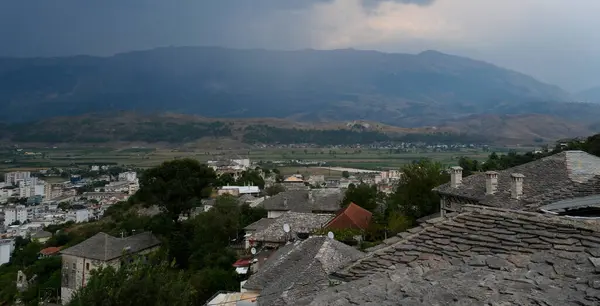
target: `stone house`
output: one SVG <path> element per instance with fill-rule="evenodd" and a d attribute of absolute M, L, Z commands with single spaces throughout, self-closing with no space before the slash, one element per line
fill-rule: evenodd
<path fill-rule="evenodd" d="M 420 226 L 399 234 L 376 250 L 331 274 L 330 278 L 344 283 L 336 286 L 329 286 L 312 297 L 310 292 L 304 291 L 302 296 L 296 296 L 297 300 L 307 301 L 304 305 L 524 305 L 600 305 L 600 229 L 595 221 L 567 217 L 476 205 L 464 205 L 461 212 L 448 214 L 443 218 L 432 219 Z M 277 305 L 298 305 L 298 303 L 280 303 Z M 311 287 L 311 281 L 304 286 Z"/>
<path fill-rule="evenodd" d="M 86 240 L 81 243 L 61 251 L 62 261 L 61 299 L 63 304 L 68 304 L 75 292 L 86 285 L 89 280 L 91 272 L 98 268 L 110 266 L 118 268 L 123 264 L 127 263 L 133 260 L 132 255 L 145 255 L 157 250 L 160 246 L 160 242 L 154 235 L 149 232 L 145 232 L 135 235 L 122 238 L 117 238 L 104 233 L 99 233 Z"/>
<path fill-rule="evenodd" d="M 566 151 L 518 166 L 500 171 L 490 171 L 483 173 L 476 173 L 463 179 L 461 167 L 454 167 L 450 168 L 451 181 L 432 189 L 439 194 L 442 215 L 452 212 L 459 212 L 462 206 L 469 204 L 529 211 L 538 211 L 542 206 L 563 200 L 600 194 L 600 158 L 582 151 Z"/>
<path fill-rule="evenodd" d="M 341 189 L 315 189 L 313 190 L 296 190 L 286 191 L 265 199 L 261 204 L 268 212 L 268 218 L 276 218 L 289 211 L 293 212 L 316 213 L 335 213 L 340 209 L 344 194 Z"/>

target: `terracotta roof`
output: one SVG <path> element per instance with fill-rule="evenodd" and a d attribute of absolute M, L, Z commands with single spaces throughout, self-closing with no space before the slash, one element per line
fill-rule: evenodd
<path fill-rule="evenodd" d="M 52 255 L 58 253 L 61 249 L 63 247 L 49 247 L 41 250 L 40 253 L 43 255 L 47 255 L 45 256 Z"/>
<path fill-rule="evenodd" d="M 367 229 L 370 223 L 372 217 L 372 213 L 365 209 L 359 206 L 354 203 L 350 203 L 347 207 L 342 210 L 324 227 L 330 229 Z"/>
<path fill-rule="evenodd" d="M 250 265 L 252 261 L 252 259 L 239 259 L 231 266 L 236 267 L 246 267 Z"/>
<path fill-rule="evenodd" d="M 287 178 L 283 181 L 286 182 L 304 182 L 303 180 L 299 178 L 294 176 L 291 176 Z"/>

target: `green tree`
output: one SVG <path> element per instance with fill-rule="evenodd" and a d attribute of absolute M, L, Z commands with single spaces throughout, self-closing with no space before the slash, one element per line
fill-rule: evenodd
<path fill-rule="evenodd" d="M 199 199 L 209 196 L 218 179 L 213 169 L 192 159 L 178 159 L 180 160 L 168 161 L 154 168 L 152 168 L 144 172 L 140 181 L 140 199 L 149 205 L 154 204 L 158 205 L 172 220 L 176 222 L 181 214 L 188 213 Z"/>
<path fill-rule="evenodd" d="M 350 173 L 347 171 L 342 171 L 342 177 L 347 178 L 351 177 L 350 176 Z"/>
<path fill-rule="evenodd" d="M 458 165 L 463 168 L 463 176 L 468 176 L 472 174 L 481 170 L 480 163 L 476 160 L 472 159 L 463 156 L 459 158 L 459 160 Z"/>
<path fill-rule="evenodd" d="M 240 285 L 235 272 L 232 268 L 226 270 L 218 268 L 214 268 L 210 268 L 202 269 L 193 275 L 191 279 L 197 292 L 198 297 L 197 300 L 198 301 L 197 305 L 201 305 L 215 293 L 221 290 L 232 291 L 238 291 Z"/>
<path fill-rule="evenodd" d="M 219 186 L 223 186 L 234 185 L 236 182 L 235 178 L 229 173 L 224 173 L 218 176 L 218 184 Z"/>
<path fill-rule="evenodd" d="M 127 264 L 116 270 L 111 266 L 91 272 L 92 276 L 88 284 L 76 293 L 69 304 L 71 306 L 129 306 L 146 305 L 169 306 L 182 306 L 195 305 L 197 298 L 197 294 L 185 272 L 175 270 L 172 265 L 165 261 L 160 261 L 149 264 L 139 257 L 133 263 Z"/>
<path fill-rule="evenodd" d="M 345 194 L 343 201 L 343 205 L 346 206 L 352 202 L 372 212 L 378 207 L 378 201 L 381 197 L 377 190 L 377 186 L 362 183 L 357 186 L 351 183 Z"/>
<path fill-rule="evenodd" d="M 236 182 L 237 185 L 243 185 L 241 186 L 248 185 L 257 186 L 262 189 L 264 188 L 265 184 L 265 182 L 261 175 L 261 171 L 259 170 L 246 170 L 248 171 L 243 171 L 240 176 Z"/>
<path fill-rule="evenodd" d="M 397 212 L 413 220 L 432 214 L 439 211 L 439 197 L 436 193 L 432 191 L 433 188 L 449 181 L 449 177 L 440 163 L 426 159 L 415 163 L 405 165 L 401 170 L 403 174 L 396 190 L 390 197 L 388 205 L 388 213 Z"/>

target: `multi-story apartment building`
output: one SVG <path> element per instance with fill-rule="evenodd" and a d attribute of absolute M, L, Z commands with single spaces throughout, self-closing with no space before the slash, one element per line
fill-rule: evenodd
<path fill-rule="evenodd" d="M 27 171 L 23 172 L 10 172 L 5 174 L 4 179 L 6 184 L 13 185 L 17 185 L 19 181 L 25 181 L 30 179 L 31 177 L 31 173 Z"/>
<path fill-rule="evenodd" d="M 28 214 L 27 209 L 24 205 L 18 205 L 14 206 L 9 206 L 5 208 L 4 213 L 4 224 L 5 226 L 9 226 L 15 222 L 15 221 L 19 221 L 21 223 L 25 222 L 28 218 Z"/>

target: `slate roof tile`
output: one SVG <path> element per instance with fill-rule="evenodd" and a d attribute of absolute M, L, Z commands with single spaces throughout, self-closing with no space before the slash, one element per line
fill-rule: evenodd
<path fill-rule="evenodd" d="M 591 195 L 600 193 L 600 158 L 582 151 L 565 151 L 560 153 L 525 164 L 504 170 L 498 172 L 498 183 L 497 192 L 492 195 L 486 195 L 485 188 L 485 173 L 479 173 L 463 178 L 462 183 L 458 188 L 452 188 L 448 182 L 433 189 L 441 194 L 461 197 L 473 200 L 483 205 L 497 207 L 525 210 L 535 210 L 541 206 L 560 200 Z M 517 200 L 511 198 L 511 173 L 519 173 L 524 175 L 522 199 Z"/>
<path fill-rule="evenodd" d="M 61 254 L 100 260 L 107 261 L 123 256 L 124 252 L 135 253 L 160 245 L 160 241 L 150 232 L 146 232 L 123 238 L 117 238 L 101 232 L 76 245 L 61 251 Z"/>
<path fill-rule="evenodd" d="M 307 239 L 288 244 L 282 247 L 273 254 L 256 274 L 252 275 L 244 285 L 244 289 L 261 290 L 258 301 L 259 305 L 301 305 L 303 299 L 329 286 L 328 274 L 338 269 L 344 265 L 363 256 L 362 252 L 342 243 L 324 236 L 314 236 Z"/>
<path fill-rule="evenodd" d="M 463 212 L 453 217 L 423 226 L 397 243 L 380 248 L 334 273 L 333 277 L 348 282 L 322 292 L 313 300 L 312 305 L 378 304 L 429 305 L 444 303 L 464 305 L 530 305 L 534 304 L 555 305 L 598 305 L 600 301 L 600 250 L 600 224 L 595 220 L 587 220 L 481 206 L 466 205 Z"/>
<path fill-rule="evenodd" d="M 294 190 L 282 192 L 263 201 L 262 205 L 266 210 L 277 211 L 310 212 L 328 212 L 335 213 L 340 209 L 344 194 L 340 189 L 316 189 L 314 190 Z"/>
<path fill-rule="evenodd" d="M 335 216 L 332 214 L 321 214 L 290 212 L 285 213 L 277 218 L 269 219 L 262 219 L 246 227 L 246 230 L 253 231 L 251 238 L 252 240 L 266 242 L 286 242 L 286 234 L 283 229 L 284 224 L 288 224 L 291 230 L 289 235 L 292 237 L 299 233 L 310 233 L 315 230 L 320 229 L 330 220 Z"/>

